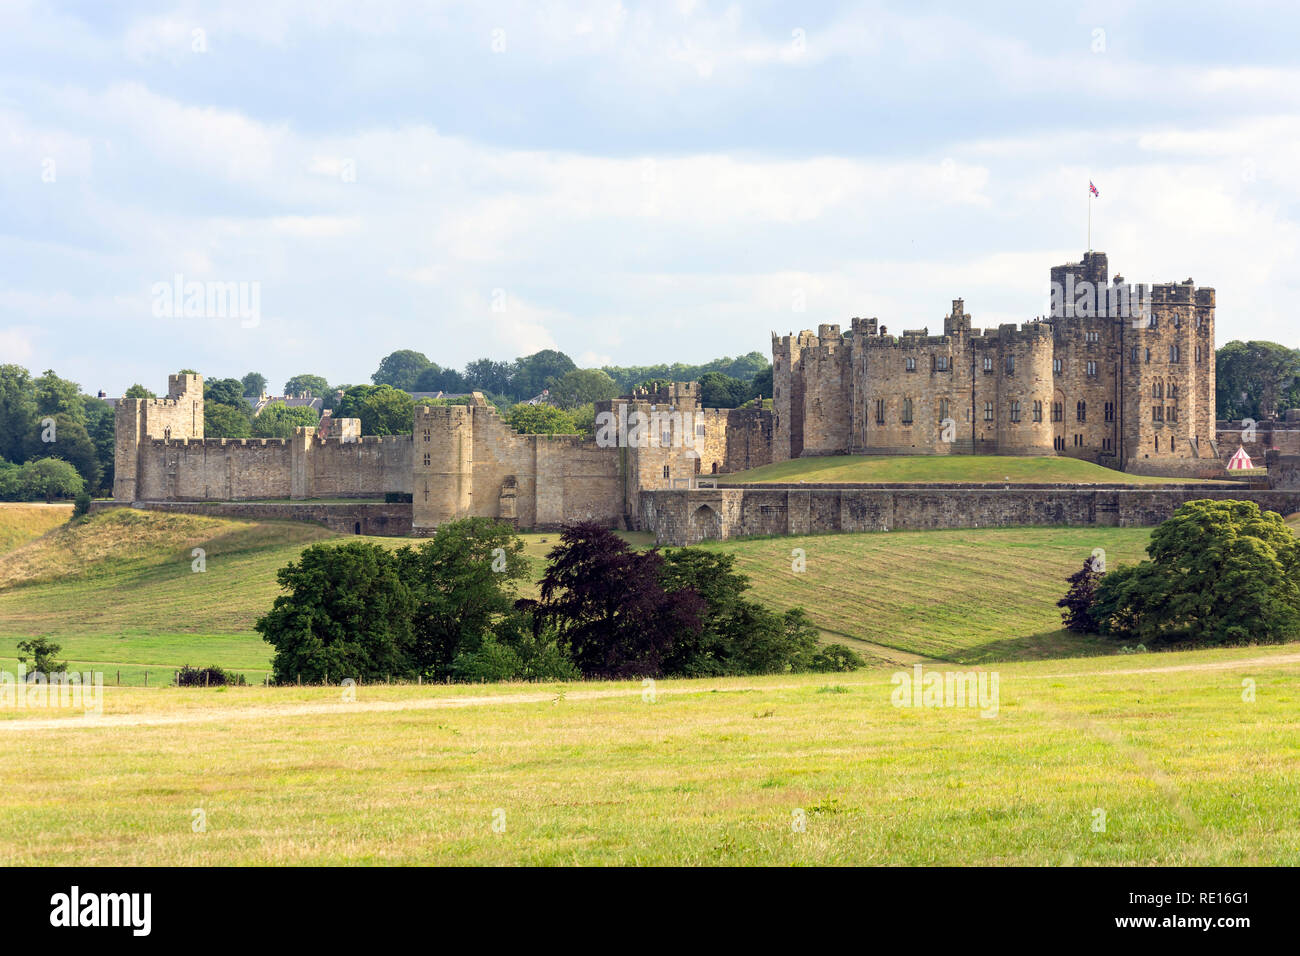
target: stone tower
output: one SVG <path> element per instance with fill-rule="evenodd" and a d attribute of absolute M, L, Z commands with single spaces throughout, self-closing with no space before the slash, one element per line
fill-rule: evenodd
<path fill-rule="evenodd" d="M 129 501 L 136 499 L 141 444 L 152 439 L 171 440 L 202 439 L 204 435 L 203 377 L 198 374 L 175 374 L 169 376 L 168 397 L 156 399 L 122 399 L 117 403 L 115 411 L 115 476 L 113 493 L 114 499 Z"/>

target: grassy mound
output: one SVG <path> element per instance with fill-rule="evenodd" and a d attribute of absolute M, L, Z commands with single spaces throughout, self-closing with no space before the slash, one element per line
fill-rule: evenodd
<path fill-rule="evenodd" d="M 1078 459 L 1051 456 L 1029 457 L 953 455 L 948 456 L 864 456 L 859 455 L 803 458 L 776 463 L 721 477 L 723 481 L 745 483 L 785 482 L 831 483 L 836 482 L 899 482 L 903 483 L 962 482 L 991 483 L 1086 483 L 1168 484 L 1175 479 L 1131 475 Z"/>

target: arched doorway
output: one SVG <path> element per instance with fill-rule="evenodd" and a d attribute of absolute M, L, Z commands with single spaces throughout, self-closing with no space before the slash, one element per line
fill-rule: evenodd
<path fill-rule="evenodd" d="M 698 507 L 690 516 L 688 532 L 691 543 L 707 540 L 720 540 L 722 536 L 722 528 L 720 514 L 710 506 L 706 504 Z"/>

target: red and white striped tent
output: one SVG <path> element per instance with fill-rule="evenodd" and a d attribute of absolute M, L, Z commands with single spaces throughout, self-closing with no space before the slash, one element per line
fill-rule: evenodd
<path fill-rule="evenodd" d="M 1253 469 L 1254 465 L 1249 455 L 1245 452 L 1244 447 L 1239 447 L 1238 451 L 1231 458 L 1227 465 L 1227 470 L 1240 470 Z"/>

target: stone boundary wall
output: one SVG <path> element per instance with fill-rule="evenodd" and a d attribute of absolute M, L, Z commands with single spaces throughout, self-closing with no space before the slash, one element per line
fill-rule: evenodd
<path fill-rule="evenodd" d="M 288 520 L 316 522 L 342 534 L 355 534 L 359 523 L 361 534 L 387 536 L 409 536 L 412 532 L 411 503 L 360 502 L 352 503 L 275 502 L 260 503 L 238 502 L 137 501 L 129 503 L 104 500 L 91 502 L 90 511 L 95 512 L 121 507 L 130 507 L 138 509 L 202 515 L 210 517 L 262 520 Z"/>
<path fill-rule="evenodd" d="M 1167 519 L 1185 502 L 1204 498 L 1254 500 L 1264 509 L 1289 515 L 1300 511 L 1300 491 L 1292 491 L 1188 485 L 1153 487 L 1127 486 L 969 486 L 947 485 L 907 486 L 762 486 L 642 492 L 642 530 L 654 533 L 658 544 L 684 546 L 706 540 L 761 535 L 802 535 L 820 533 L 1030 526 L 1154 526 Z"/>

